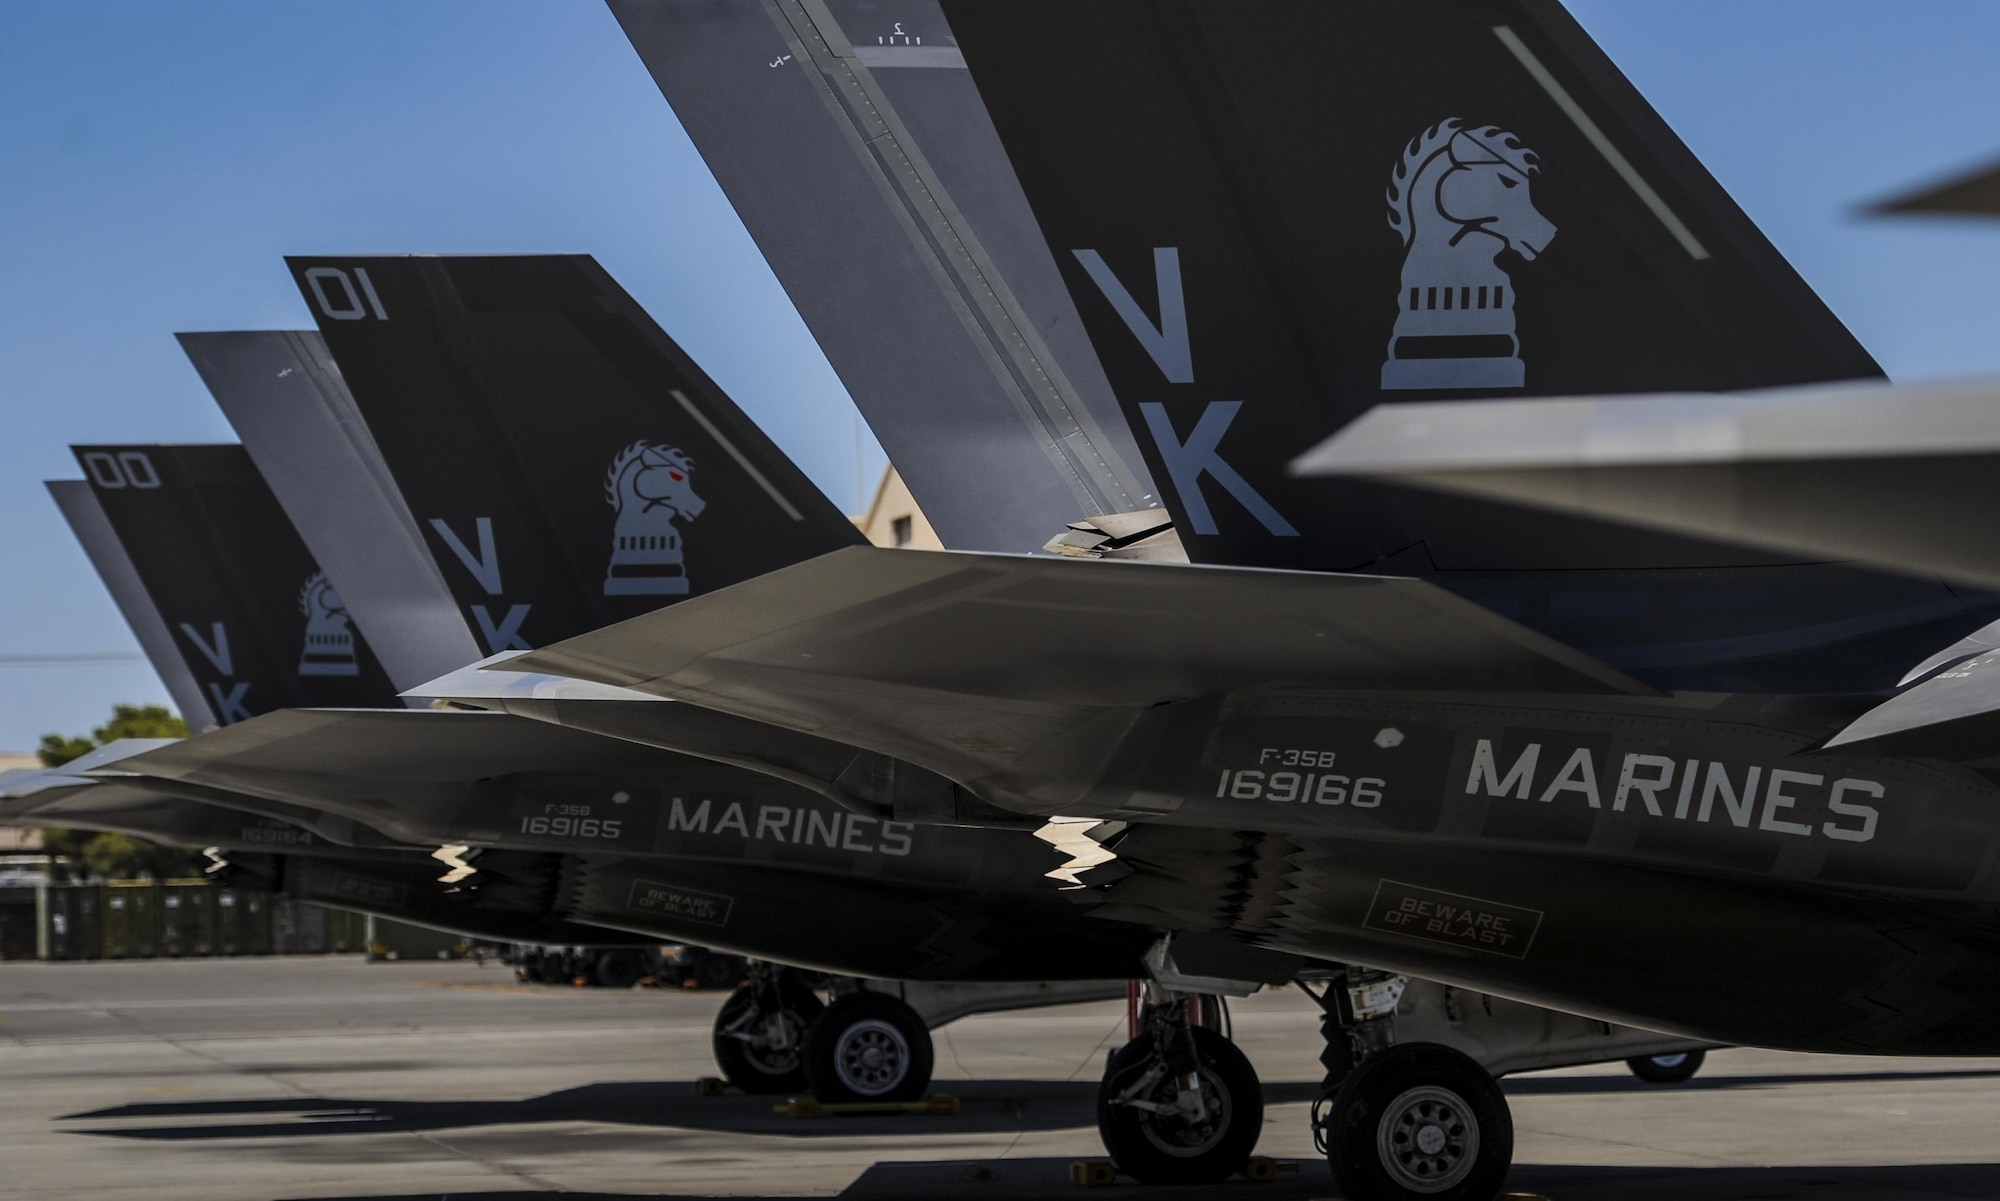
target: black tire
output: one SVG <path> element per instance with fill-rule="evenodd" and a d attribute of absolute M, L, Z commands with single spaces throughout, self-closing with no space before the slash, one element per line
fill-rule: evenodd
<path fill-rule="evenodd" d="M 615 949 L 600 952 L 593 963 L 591 977 L 598 986 L 610 989 L 626 990 L 635 987 L 644 973 L 642 958 L 639 952 L 627 949 Z"/>
<path fill-rule="evenodd" d="M 884 994 L 861 991 L 838 998 L 815 1020 L 806 1040 L 805 1071 L 813 1096 L 822 1103 L 903 1102 L 921 1099 L 929 1088 L 933 1066 L 933 1046 L 928 1028 L 914 1010 L 900 999 Z"/>
<path fill-rule="evenodd" d="M 803 1051 L 808 1032 L 825 1007 L 807 988 L 780 984 L 778 988 L 789 1046 L 781 1051 L 769 1051 L 731 1032 L 733 1027 L 757 1005 L 755 987 L 749 984 L 738 988 L 724 1001 L 715 1019 L 711 1048 L 718 1068 L 727 1082 L 746 1093 L 763 1095 L 797 1093 L 807 1090 Z"/>
<path fill-rule="evenodd" d="M 732 989 L 742 982 L 746 973 L 746 964 L 740 957 L 716 952 L 705 952 L 700 956 L 690 974 L 697 987 L 703 989 Z"/>
<path fill-rule="evenodd" d="M 1651 1084 L 1669 1085 L 1686 1082 L 1698 1073 L 1705 1060 L 1705 1051 L 1697 1050 L 1678 1054 L 1627 1059 L 1626 1063 L 1632 1074 L 1641 1080 Z"/>
<path fill-rule="evenodd" d="M 1143 1033 L 1110 1056 L 1097 1094 L 1098 1129 L 1106 1150 L 1120 1171 L 1144 1184 L 1215 1184 L 1243 1170 L 1260 1137 L 1264 1106 L 1261 1084 L 1252 1065 L 1234 1044 L 1213 1030 L 1195 1027 L 1192 1031 L 1209 1117 L 1198 1127 L 1179 1117 L 1156 1114 L 1114 1101 L 1143 1079 L 1153 1062 L 1151 1034 Z M 1178 1092 L 1177 1083 L 1162 1078 L 1141 1100 L 1170 1104 Z"/>
<path fill-rule="evenodd" d="M 1334 1096 L 1326 1136 L 1329 1164 L 1340 1193 L 1352 1201 L 1488 1201 L 1498 1195 L 1512 1163 L 1513 1129 L 1506 1098 L 1491 1075 L 1473 1059 L 1438 1044 L 1414 1043 L 1394 1047 L 1369 1057 L 1347 1077 Z"/>

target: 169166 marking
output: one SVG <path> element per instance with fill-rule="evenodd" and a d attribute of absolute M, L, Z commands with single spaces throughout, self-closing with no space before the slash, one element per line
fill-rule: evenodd
<path fill-rule="evenodd" d="M 1364 776 L 1351 778 L 1344 774 L 1284 770 L 1240 769 L 1222 771 L 1215 794 L 1219 798 L 1310 803 L 1331 806 L 1349 805 L 1355 808 L 1373 808 L 1382 805 L 1386 781 L 1381 777 Z M 1302 754 L 1324 755 L 1330 766 L 1333 752 L 1285 752 Z"/>

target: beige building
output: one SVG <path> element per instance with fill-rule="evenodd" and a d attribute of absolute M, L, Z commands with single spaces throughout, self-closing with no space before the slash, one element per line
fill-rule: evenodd
<path fill-rule="evenodd" d="M 934 550 L 943 549 L 942 543 L 918 507 L 903 480 L 891 463 L 886 469 L 867 512 L 852 519 L 866 538 L 876 546 Z"/>

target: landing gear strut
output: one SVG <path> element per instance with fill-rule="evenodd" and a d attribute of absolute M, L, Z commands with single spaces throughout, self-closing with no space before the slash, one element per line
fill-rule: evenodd
<path fill-rule="evenodd" d="M 718 1067 L 728 1082 L 748 1094 L 800 1093 L 808 1086 L 803 1056 L 807 1033 L 824 1008 L 814 993 L 789 970 L 766 964 L 752 964 L 749 982 L 735 989 L 718 1012 L 713 1031 L 713 1052 Z"/>
<path fill-rule="evenodd" d="M 1263 1121 L 1262 1087 L 1251 1064 L 1238 1048 L 1217 1030 L 1190 1022 L 1189 997 L 1150 985 L 1134 1038 L 1110 1056 L 1097 1098 L 1098 1127 L 1105 1147 L 1118 1169 L 1142 1183 L 1218 1183 L 1243 1169 L 1255 1147 Z"/>
<path fill-rule="evenodd" d="M 1402 989 L 1399 977 L 1352 967 L 1319 998 L 1325 1013 L 1327 1090 L 1313 1106 L 1313 1129 L 1343 1196 L 1355 1201 L 1489 1201 L 1498 1194 L 1511 1165 L 1514 1132 L 1506 1099 L 1491 1074 L 1471 1056 L 1434 1042 L 1393 1043 L 1393 1017 Z"/>

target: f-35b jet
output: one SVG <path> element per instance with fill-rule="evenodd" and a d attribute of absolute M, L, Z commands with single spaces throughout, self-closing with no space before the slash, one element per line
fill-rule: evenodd
<path fill-rule="evenodd" d="M 1966 508 L 1890 501 L 1935 476 L 1959 499 L 1979 496 L 1994 439 L 1984 391 L 1923 397 L 1866 386 L 1875 365 L 1572 20 L 1554 3 L 984 5 L 946 1 L 933 36 L 967 69 L 1190 564 L 845 550 L 519 657 L 511 666 L 645 691 L 880 752 L 949 780 L 950 793 L 910 802 L 938 821 L 992 811 L 1092 819 L 1107 858 L 1077 874 L 1082 909 L 1445 982 L 1711 1041 L 1878 1054 L 2000 1054 L 1999 761 L 1983 681 L 2000 573 Z M 1353 1062 L 1317 1125 L 1344 1193 L 1359 1198 L 1492 1197 L 1512 1152 L 1504 1098 L 1477 1064 L 1436 1044 L 1371 1040 L 1358 1013 L 1348 1024 Z M 861 5 L 783 11 L 801 76 L 899 141 L 925 139 L 881 107 L 892 62 L 844 26 Z M 635 44 L 665 10 L 619 0 Z M 1285 69 L 1301 45 L 1329 69 Z M 1707 397 L 1785 387 L 1767 402 Z M 1822 439 L 1814 413 L 1847 414 Z M 1844 475 L 1862 488 L 1833 513 Z"/>

